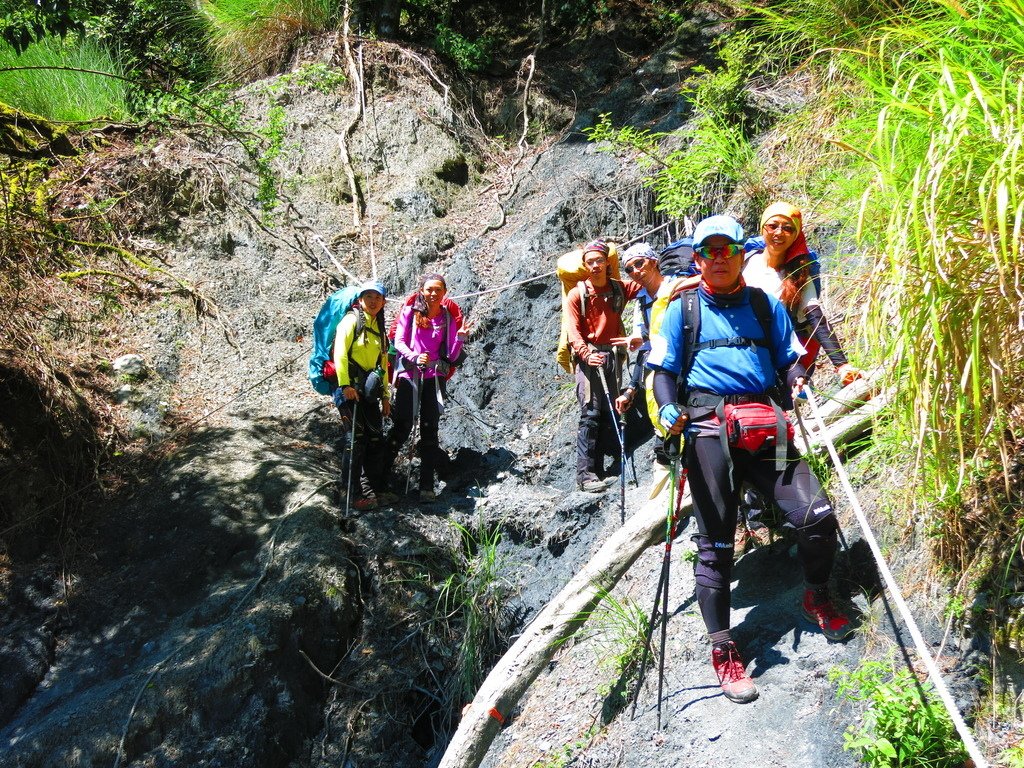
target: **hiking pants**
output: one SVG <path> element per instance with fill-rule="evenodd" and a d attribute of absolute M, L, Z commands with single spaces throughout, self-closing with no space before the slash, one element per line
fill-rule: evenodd
<path fill-rule="evenodd" d="M 617 415 L 611 409 L 600 377 L 603 370 L 613 400 L 618 395 L 619 373 L 620 369 L 615 352 L 608 352 L 604 366 L 595 367 L 581 361 L 576 366 L 576 393 L 580 408 L 580 415 L 577 440 L 577 483 L 581 483 L 602 470 L 605 455 L 619 456 L 620 452 L 617 433 Z"/>
<path fill-rule="evenodd" d="M 356 416 L 354 426 L 352 422 L 353 401 L 346 401 L 339 405 L 338 409 L 344 423 L 348 425 L 348 430 L 355 429 L 355 436 L 352 454 L 349 458 L 353 489 L 353 497 L 371 497 L 386 489 L 384 460 L 386 449 L 379 400 L 361 397 L 355 410 Z M 345 449 L 347 454 L 351 441 L 351 432 L 346 435 Z M 343 480 L 347 483 L 349 469 L 345 466 Z"/>
<path fill-rule="evenodd" d="M 741 449 L 731 449 L 731 456 L 734 466 L 734 482 L 730 483 L 728 464 L 718 435 L 705 435 L 687 439 L 688 478 L 698 531 L 693 537 L 698 546 L 698 557 L 695 569 L 697 601 L 709 633 L 729 629 L 731 601 L 730 589 L 740 485 L 745 481 L 779 506 L 787 525 L 797 531 L 797 553 L 809 585 L 826 585 L 831 573 L 837 539 L 837 523 L 829 501 L 818 481 L 792 445 L 788 449 L 786 469 L 776 471 L 774 448 L 754 455 Z"/>
<path fill-rule="evenodd" d="M 440 414 L 437 378 L 424 378 L 419 380 L 419 440 L 415 450 L 420 458 L 419 489 L 433 491 L 435 472 L 441 459 L 441 452 L 438 435 Z M 392 411 L 393 426 L 387 438 L 388 452 L 385 471 L 389 472 L 403 446 L 409 438 L 414 428 L 415 386 L 410 379 L 401 377 L 397 379 L 396 395 Z"/>

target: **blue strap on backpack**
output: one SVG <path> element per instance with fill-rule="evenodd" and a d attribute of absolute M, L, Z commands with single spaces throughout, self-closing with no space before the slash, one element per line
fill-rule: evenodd
<path fill-rule="evenodd" d="M 345 314 L 359 298 L 359 286 L 346 286 L 332 293 L 323 304 L 313 324 L 313 347 L 308 366 L 308 378 L 315 391 L 328 396 L 337 383 L 326 380 L 323 374 L 324 364 L 333 358 L 333 347 L 338 325 Z"/>

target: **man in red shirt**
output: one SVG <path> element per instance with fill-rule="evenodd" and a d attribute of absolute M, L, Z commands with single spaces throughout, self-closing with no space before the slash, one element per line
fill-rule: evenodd
<path fill-rule="evenodd" d="M 626 284 L 609 276 L 609 247 L 599 239 L 584 247 L 583 260 L 590 276 L 570 291 L 565 299 L 569 319 L 568 340 L 575 361 L 576 391 L 581 410 L 577 443 L 577 484 L 582 491 L 599 492 L 615 483 L 615 473 L 602 480 L 604 455 L 619 455 L 615 416 L 606 393 L 606 386 L 613 399 L 618 395 L 625 354 L 625 338 L 622 313 L 626 302 L 636 297 L 642 286 L 632 281 Z"/>

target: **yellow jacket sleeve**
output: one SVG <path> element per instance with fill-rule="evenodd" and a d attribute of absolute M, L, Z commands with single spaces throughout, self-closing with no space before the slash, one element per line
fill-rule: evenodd
<path fill-rule="evenodd" d="M 351 385 L 349 370 L 349 351 L 355 338 L 356 317 L 351 313 L 346 313 L 338 325 L 333 350 L 333 361 L 337 372 L 339 386 L 343 387 Z"/>

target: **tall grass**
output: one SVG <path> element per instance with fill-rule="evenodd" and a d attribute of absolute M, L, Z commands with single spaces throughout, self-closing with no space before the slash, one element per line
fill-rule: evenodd
<path fill-rule="evenodd" d="M 70 38 L 64 41 L 54 37 L 47 37 L 31 45 L 20 56 L 7 44 L 0 44 L 0 70 L 14 70 L 0 72 L 0 102 L 24 111 L 57 121 L 87 121 L 105 118 L 115 120 L 124 119 L 128 114 L 125 81 L 103 75 L 57 69 L 62 67 L 122 75 L 121 70 L 110 54 L 101 46 L 87 38 Z M 56 69 L 15 69 L 26 67 L 52 67 Z"/>
<path fill-rule="evenodd" d="M 509 615 L 508 602 L 512 594 L 512 586 L 506 575 L 510 564 L 500 551 L 501 533 L 497 526 L 489 528 L 481 518 L 477 532 L 454 521 L 450 522 L 458 534 L 462 545 L 461 567 L 444 581 L 439 592 L 438 602 L 446 621 L 450 622 L 458 637 L 457 671 L 448 693 L 455 705 L 471 701 L 498 652 L 504 648 Z"/>
<path fill-rule="evenodd" d="M 1009 455 L 1024 404 L 1024 387 L 1019 382 L 1024 356 L 1024 322 L 1021 266 L 1024 224 L 1024 4 L 1019 0 L 912 0 L 898 5 L 882 0 L 799 0 L 762 11 L 766 38 L 809 54 L 831 92 L 856 93 L 856 99 L 837 97 L 842 113 L 823 133 L 847 153 L 846 171 L 858 183 L 857 224 L 861 245 L 873 255 L 865 337 L 900 391 L 895 415 L 912 450 L 918 499 L 950 509 L 958 508 L 975 482 L 1010 464 Z M 962 521 L 951 514 L 934 520 L 941 542 L 963 537 Z M 856 187 L 848 184 L 835 187 L 835 197 L 850 200 Z"/>
<path fill-rule="evenodd" d="M 201 11 L 209 22 L 211 44 L 220 67 L 228 75 L 242 79 L 249 79 L 278 70 L 283 64 L 300 37 L 305 34 L 329 29 L 340 18 L 341 4 L 338 0 L 201 0 Z"/>
<path fill-rule="evenodd" d="M 870 89 L 878 103 L 877 129 L 865 153 L 873 159 L 876 175 L 862 197 L 861 233 L 881 247 L 872 282 L 871 334 L 881 348 L 890 350 L 902 384 L 903 419 L 912 428 L 917 448 L 916 463 L 933 500 L 956 500 L 967 481 L 997 463 L 1007 466 L 1006 437 L 1015 430 L 1015 412 L 1024 405 L 1024 387 L 1018 381 L 1024 357 L 1021 262 L 1024 224 L 1024 76 L 1024 6 L 1012 0 L 1000 3 L 926 3 L 926 18 L 881 29 L 859 56 L 849 58 L 850 71 Z"/>

